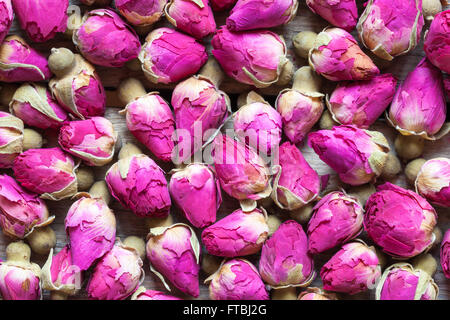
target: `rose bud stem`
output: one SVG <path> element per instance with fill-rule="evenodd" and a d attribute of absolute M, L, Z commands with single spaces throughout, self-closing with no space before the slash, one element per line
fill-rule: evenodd
<path fill-rule="evenodd" d="M 388 180 L 394 179 L 400 172 L 402 168 L 401 165 L 400 161 L 396 155 L 391 152 L 388 155 L 387 159 L 382 171 L 381 176 L 383 179 Z"/>
<path fill-rule="evenodd" d="M 420 170 L 423 165 L 427 160 L 426 160 L 422 158 L 418 158 L 408 163 L 405 168 L 405 173 L 407 181 L 411 184 L 414 185 L 416 179 Z"/>
<path fill-rule="evenodd" d="M 277 82 L 275 84 L 279 86 L 285 86 L 289 84 L 293 78 L 294 74 L 295 68 L 294 64 L 289 60 L 287 60 L 279 76 L 279 78 Z"/>
<path fill-rule="evenodd" d="M 168 227 L 174 224 L 174 222 L 172 216 L 169 214 L 168 216 L 163 218 L 155 217 L 149 218 L 145 218 L 146 224 L 147 229 L 150 229 L 158 227 Z"/>
<path fill-rule="evenodd" d="M 16 84 L 2 83 L 1 87 L 0 96 L 0 108 L 4 108 L 7 109 L 11 101 L 14 94 L 19 87 L 20 86 Z"/>
<path fill-rule="evenodd" d="M 119 161 L 120 159 L 124 159 L 131 156 L 138 154 L 143 154 L 143 153 L 139 147 L 138 148 L 135 144 L 129 143 L 125 143 L 127 144 L 124 144 L 119 153 L 118 157 Z"/>
<path fill-rule="evenodd" d="M 92 186 L 89 191 L 89 194 L 94 198 L 100 198 L 104 200 L 104 201 L 107 205 L 110 203 L 111 197 L 109 193 L 108 188 L 105 182 L 106 181 L 96 181 Z"/>
<path fill-rule="evenodd" d="M 288 288 L 273 289 L 272 292 L 271 296 L 271 300 L 297 300 L 297 295 L 296 288 L 294 287 L 286 287 Z"/>
<path fill-rule="evenodd" d="M 59 78 L 61 78 L 67 74 L 71 72 L 71 71 L 75 65 L 75 57 L 72 51 L 66 48 L 51 48 L 51 54 L 48 59 L 48 64 L 51 71 Z"/>
<path fill-rule="evenodd" d="M 146 245 L 143 239 L 136 236 L 128 236 L 128 237 L 124 239 L 123 244 L 125 246 L 130 247 L 136 250 L 139 255 L 139 256 L 143 261 L 145 260 L 146 252 Z"/>
<path fill-rule="evenodd" d="M 214 57 L 209 57 L 207 62 L 200 70 L 199 74 L 202 76 L 208 78 L 218 89 L 224 78 L 224 74 L 220 66 Z"/>
<path fill-rule="evenodd" d="M 26 238 L 33 252 L 40 255 L 48 255 L 51 249 L 55 247 L 56 243 L 56 236 L 54 231 L 49 225 L 44 227 L 37 228 Z"/>
<path fill-rule="evenodd" d="M 339 125 L 332 117 L 330 112 L 328 110 L 324 110 L 321 117 L 319 121 L 319 125 L 320 129 L 325 130 L 330 130 L 335 126 Z"/>
<path fill-rule="evenodd" d="M 424 148 L 424 139 L 419 136 L 406 136 L 399 133 L 395 141 L 395 148 L 398 156 L 404 160 L 411 160 L 419 157 L 422 155 Z"/>
<path fill-rule="evenodd" d="M 128 78 L 120 83 L 118 89 L 118 96 L 120 100 L 123 105 L 127 105 L 131 102 L 140 97 L 144 96 L 146 93 L 146 91 L 142 83 L 142 82 L 135 78 Z"/>
<path fill-rule="evenodd" d="M 87 191 L 92 186 L 95 181 L 95 179 L 94 174 L 92 169 L 88 167 L 82 167 L 77 169 L 76 173 L 77 179 L 78 191 Z"/>
<path fill-rule="evenodd" d="M 301 57 L 308 60 L 309 52 L 313 47 L 317 36 L 317 33 L 310 31 L 304 31 L 297 33 L 293 38 L 293 42 L 295 53 Z"/>
<path fill-rule="evenodd" d="M 316 73 L 313 70 L 310 66 L 303 66 L 296 71 L 294 75 L 293 89 L 303 92 L 311 93 L 316 92 L 320 92 L 321 88 L 322 81 L 320 76 Z"/>
<path fill-rule="evenodd" d="M 430 275 L 432 277 L 435 273 L 437 269 L 437 262 L 431 254 L 427 253 L 428 254 L 423 254 L 413 259 L 412 264 L 413 265 L 415 269 L 420 269 L 424 271 Z"/>
<path fill-rule="evenodd" d="M 25 128 L 23 134 L 23 151 L 26 151 L 30 149 L 40 149 L 43 145 L 45 143 L 42 137 L 39 133 L 34 130 L 27 128 Z"/>

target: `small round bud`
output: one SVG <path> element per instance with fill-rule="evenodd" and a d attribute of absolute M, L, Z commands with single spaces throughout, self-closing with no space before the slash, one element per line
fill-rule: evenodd
<path fill-rule="evenodd" d="M 402 168 L 401 165 L 400 161 L 396 155 L 390 152 L 388 155 L 385 165 L 384 164 L 383 170 L 381 174 L 381 177 L 386 180 L 390 180 L 396 177 L 400 172 Z"/>
<path fill-rule="evenodd" d="M 406 136 L 399 133 L 395 141 L 395 148 L 398 156 L 405 160 L 409 160 L 417 158 L 423 153 L 424 147 L 424 139 L 419 136 Z"/>
<path fill-rule="evenodd" d="M 66 71 L 72 67 L 74 63 L 75 57 L 72 51 L 66 48 L 51 48 L 51 54 L 48 59 L 48 64 L 50 69 L 55 75 L 59 76 L 63 75 Z"/>
<path fill-rule="evenodd" d="M 127 143 L 123 145 L 119 153 L 118 158 L 120 159 L 124 159 L 133 155 L 138 154 L 142 154 L 142 152 L 135 144 L 129 143 Z"/>
<path fill-rule="evenodd" d="M 23 151 L 26 151 L 30 149 L 39 149 L 43 147 L 44 141 L 41 135 L 36 131 L 32 129 L 26 128 L 23 133 L 24 137 L 23 142 Z"/>
<path fill-rule="evenodd" d="M 145 241 L 141 238 L 134 236 L 128 236 L 123 242 L 123 244 L 128 247 L 130 247 L 136 250 L 138 253 L 141 259 L 143 260 L 145 259 L 146 251 L 146 246 Z"/>
<path fill-rule="evenodd" d="M 314 45 L 317 35 L 315 32 L 309 31 L 303 31 L 296 34 L 293 38 L 293 43 L 296 54 L 305 59 L 308 59 L 309 53 L 309 52 Z"/>
<path fill-rule="evenodd" d="M 89 190 L 89 194 L 93 197 L 95 198 L 99 198 L 103 199 L 106 204 L 110 204 L 111 197 L 107 186 L 105 181 L 98 181 L 93 184 Z"/>
<path fill-rule="evenodd" d="M 405 168 L 405 175 L 407 180 L 410 184 L 414 185 L 415 181 L 420 170 L 423 165 L 427 160 L 426 160 L 422 158 L 418 158 L 408 163 Z"/>
<path fill-rule="evenodd" d="M 276 85 L 280 86 L 284 86 L 288 85 L 291 81 L 293 77 L 295 69 L 295 67 L 293 63 L 289 60 L 288 60 L 285 65 L 284 65 L 278 80 L 276 83 Z"/>
<path fill-rule="evenodd" d="M 18 242 L 13 242 L 9 244 L 6 248 L 6 255 L 7 261 L 17 261 L 30 262 L 31 253 L 31 249 L 30 248 L 27 244 L 22 241 L 16 241 Z"/>
<path fill-rule="evenodd" d="M 33 252 L 40 255 L 48 255 L 51 249 L 55 247 L 56 243 L 56 237 L 55 233 L 51 227 L 47 226 L 46 227 L 42 227 L 34 229 L 34 231 L 26 238 Z"/>
<path fill-rule="evenodd" d="M 77 179 L 78 191 L 85 191 L 89 189 L 93 184 L 95 180 L 94 175 L 94 173 L 92 169 L 87 167 L 83 167 L 78 169 L 76 173 Z"/>
<path fill-rule="evenodd" d="M 440 12 L 441 12 L 443 8 L 442 7 L 441 0 L 423 0 L 422 3 L 422 10 L 424 18 L 428 21 L 429 21 L 433 20 L 434 16 Z"/>

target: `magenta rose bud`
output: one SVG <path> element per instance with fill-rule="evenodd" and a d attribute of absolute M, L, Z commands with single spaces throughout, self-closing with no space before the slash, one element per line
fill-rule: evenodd
<path fill-rule="evenodd" d="M 263 0 L 238 0 L 236 4 L 231 11 L 229 16 L 226 21 L 227 28 L 232 31 L 241 31 L 274 27 L 286 24 L 292 20 L 297 15 L 298 4 L 298 0 L 271 0 L 267 1 Z"/>
<path fill-rule="evenodd" d="M 54 38 L 57 33 L 66 31 L 68 18 L 67 11 L 69 4 L 69 0 L 12 0 L 13 7 L 21 26 L 25 31 L 32 41 L 39 42 L 44 42 Z"/>
<path fill-rule="evenodd" d="M 83 197 L 72 204 L 65 219 L 65 229 L 70 241 L 72 263 L 83 271 L 89 269 L 98 259 L 102 257 L 113 248 L 116 235 L 116 220 L 114 214 L 108 206 L 102 199 L 98 199 L 87 197 Z"/>
<path fill-rule="evenodd" d="M 389 122 L 401 133 L 405 135 L 419 135 L 427 139 L 435 139 L 441 135 L 440 130 L 442 128 L 446 118 L 446 106 L 444 92 L 442 73 L 425 58 L 417 65 L 417 67 L 409 73 L 404 81 L 399 87 L 394 97 L 387 117 Z"/>
<path fill-rule="evenodd" d="M 169 280 L 174 286 L 183 292 L 194 297 L 199 297 L 199 273 L 200 267 L 199 263 L 200 245 L 194 232 L 188 225 L 178 223 L 168 227 L 159 227 L 150 229 L 150 232 L 147 237 L 146 254 L 151 265 L 149 269 L 161 279 L 167 290 L 172 291 L 164 279 Z"/>
<path fill-rule="evenodd" d="M 11 168 L 16 158 L 23 150 L 24 129 L 24 125 L 22 120 L 6 112 L 0 111 L 0 168 Z"/>
<path fill-rule="evenodd" d="M 342 246 L 342 247 L 322 268 L 320 273 L 323 283 L 323 288 L 326 290 L 345 293 L 352 295 L 371 289 L 375 288 L 377 282 L 381 275 L 381 269 L 378 258 L 374 249 L 361 242 L 352 242 Z"/>
<path fill-rule="evenodd" d="M 301 225 L 293 220 L 288 220 L 280 225 L 273 235 L 264 244 L 262 248 L 259 264 L 259 272 L 263 280 L 273 288 L 279 288 L 303 286 L 307 286 L 314 279 L 315 275 L 312 258 L 308 252 L 308 241 L 305 233 Z"/>
<path fill-rule="evenodd" d="M 203 228 L 208 226 L 216 221 L 216 214 L 222 202 L 220 185 L 212 169 L 208 165 L 194 163 L 189 165 L 183 169 L 175 169 L 169 184 L 169 190 L 172 198 L 182 211 L 191 224 L 198 228 Z"/>
<path fill-rule="evenodd" d="M 142 64 L 142 68 L 147 78 L 154 83 L 162 83 L 167 84 L 176 83 L 184 79 L 197 73 L 201 67 L 205 64 L 208 58 L 205 46 L 199 42 L 194 38 L 172 29 L 163 27 L 154 30 L 148 35 L 140 53 L 139 58 Z"/>
<path fill-rule="evenodd" d="M 342 0 L 338 1 L 332 0 L 307 0 L 306 3 L 307 5 L 312 11 L 320 16 L 331 24 L 335 26 L 343 29 L 350 32 L 354 29 L 357 23 L 358 17 L 358 12 L 355 0 Z"/>
<path fill-rule="evenodd" d="M 435 237 L 432 231 L 436 224 L 437 215 L 434 208 L 423 198 L 414 192 L 389 183 L 385 183 L 377 188 L 377 192 L 371 195 L 367 202 L 365 207 L 366 211 L 364 218 L 364 228 L 371 239 L 387 253 L 394 257 L 403 258 L 411 258 L 425 251 L 433 244 Z"/>
<path fill-rule="evenodd" d="M 234 6 L 237 1 L 238 0 L 211 0 L 211 5 L 213 10 L 216 11 L 223 11 L 228 9 Z"/>
<path fill-rule="evenodd" d="M 336 191 L 328 194 L 324 197 L 314 206 L 312 216 L 308 224 L 308 228 L 307 232 L 309 241 L 308 246 L 310 254 L 316 254 L 321 253 L 338 246 L 355 238 L 360 234 L 363 228 L 363 222 L 364 210 L 355 198 L 347 195 L 340 191 Z"/>
<path fill-rule="evenodd" d="M 28 45 L 23 39 L 16 35 L 13 35 L 6 37 L 0 47 L 0 81 L 5 82 L 16 82 L 39 81 L 50 80 L 51 74 L 47 60 L 43 55 Z"/>
<path fill-rule="evenodd" d="M 246 260 L 237 258 L 230 260 L 221 265 L 218 271 L 204 281 L 210 281 L 209 290 L 211 300 L 269 300 L 269 296 L 264 284 L 255 266 Z"/>
<path fill-rule="evenodd" d="M 129 209 L 138 216 L 143 217 L 167 217 L 171 206 L 171 201 L 164 172 L 152 159 L 147 156 L 142 154 L 138 154 L 120 160 L 111 166 L 106 175 L 105 180 L 112 196 L 118 200 L 124 207 Z"/>
<path fill-rule="evenodd" d="M 425 37 L 424 48 L 426 55 L 430 62 L 441 70 L 447 73 L 450 73 L 450 10 L 446 10 L 439 13 L 435 16 Z"/>
<path fill-rule="evenodd" d="M 158 21 L 162 17 L 163 13 L 167 0 L 115 0 L 115 5 L 117 9 L 126 19 L 129 23 L 135 26 L 143 27 L 152 25 Z"/>
<path fill-rule="evenodd" d="M 387 155 L 390 150 L 388 142 L 381 132 L 364 130 L 353 126 L 342 126 L 334 126 L 332 130 L 321 130 L 309 134 L 308 144 L 318 155 L 322 161 L 329 165 L 332 169 L 336 171 L 343 182 L 352 185 L 361 185 L 374 180 L 380 175 L 387 159 Z"/>
<path fill-rule="evenodd" d="M 450 228 L 445 234 L 442 241 L 440 249 L 440 263 L 442 267 L 443 272 L 446 278 L 450 279 Z"/>
<path fill-rule="evenodd" d="M 11 0 L 0 0 L 0 43 L 2 43 L 9 31 L 12 24 L 12 22 L 14 18 L 14 14 L 11 2 Z"/>
<path fill-rule="evenodd" d="M 301 292 L 297 300 L 337 300 L 337 297 L 335 293 L 327 292 L 319 288 L 315 287 L 307 287 L 305 291 Z"/>
<path fill-rule="evenodd" d="M 209 5 L 209 0 L 169 0 L 169 2 L 165 8 L 165 13 L 167 18 L 170 23 L 180 30 L 193 36 L 198 39 L 201 39 L 215 32 L 216 30 L 216 25 L 213 13 L 211 8 Z"/>
<path fill-rule="evenodd" d="M 138 57 L 141 47 L 138 36 L 134 30 L 128 25 L 113 11 L 109 9 L 97 9 L 89 12 L 84 16 L 82 26 L 73 34 L 73 41 L 85 58 L 94 64 L 107 67 L 122 67 L 125 63 Z"/>
<path fill-rule="evenodd" d="M 108 119 L 101 117 L 94 117 L 87 120 L 74 121 L 66 122 L 60 129 L 58 141 L 63 150 L 83 160 L 88 166 L 103 166 L 109 163 L 112 159 L 114 155 L 115 147 L 117 140 L 117 135 L 112 124 Z"/>
<path fill-rule="evenodd" d="M 397 79 L 391 74 L 383 74 L 373 78 L 370 80 L 362 81 L 340 82 L 331 95 L 326 100 L 328 108 L 334 120 L 343 125 L 354 125 L 362 129 L 368 129 L 382 114 L 392 101 L 396 90 Z"/>
<path fill-rule="evenodd" d="M 436 158 L 427 161 L 423 164 L 417 177 L 415 183 L 416 192 L 427 200 L 436 205 L 444 207 L 450 207 L 450 159 L 446 158 Z"/>
<path fill-rule="evenodd" d="M 141 287 L 132 295 L 131 300 L 183 300 L 179 298 L 171 295 L 166 294 L 160 291 L 152 290 L 148 289 L 148 290 L 143 287 Z"/>
<path fill-rule="evenodd" d="M 250 255 L 259 252 L 265 240 L 267 239 L 269 230 L 268 227 L 266 213 L 258 209 L 249 212 L 245 212 L 239 209 L 203 230 L 201 238 L 202 242 L 205 246 L 207 251 L 212 255 L 223 257 L 233 257 Z"/>
<path fill-rule="evenodd" d="M 368 80 L 378 75 L 380 71 L 369 57 L 362 51 L 357 42 L 349 32 L 339 28 L 327 28 L 318 34 L 313 47 L 309 53 L 309 65 L 318 73 L 329 80 L 333 81 L 352 80 Z"/>

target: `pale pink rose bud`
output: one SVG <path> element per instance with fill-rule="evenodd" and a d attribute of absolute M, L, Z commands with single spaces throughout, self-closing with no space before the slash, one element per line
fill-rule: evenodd
<path fill-rule="evenodd" d="M 269 300 L 269 296 L 264 284 L 255 266 L 247 260 L 241 259 L 232 259 L 222 264 L 218 271 L 204 281 L 211 281 L 209 287 L 210 298 L 213 300 Z"/>
<path fill-rule="evenodd" d="M 415 183 L 416 192 L 427 200 L 436 205 L 444 207 L 450 207 L 450 159 L 446 158 L 435 158 L 427 161 L 423 164 L 417 177 Z"/>
<path fill-rule="evenodd" d="M 132 295 L 131 300 L 183 300 L 179 298 L 171 295 L 165 294 L 164 292 L 153 290 L 143 288 L 145 287 L 141 287 Z"/>
<path fill-rule="evenodd" d="M 63 150 L 83 160 L 86 165 L 93 166 L 103 166 L 110 162 L 114 156 L 115 146 L 118 137 L 111 122 L 107 119 L 102 117 L 94 117 L 86 120 L 74 121 L 66 122 L 60 129 L 58 141 Z"/>
<path fill-rule="evenodd" d="M 201 39 L 215 32 L 216 30 L 216 25 L 213 13 L 211 8 L 209 5 L 209 0 L 170 0 L 165 9 L 165 13 L 168 21 L 178 29 L 193 36 L 198 39 Z"/>
<path fill-rule="evenodd" d="M 391 74 L 384 74 L 376 76 L 370 80 L 362 81 L 340 82 L 329 98 L 328 95 L 326 100 L 329 111 L 332 115 L 334 120 L 343 125 L 354 125 L 362 129 L 368 129 L 382 114 L 392 101 L 396 90 L 397 79 Z"/>
<path fill-rule="evenodd" d="M 394 2 L 387 0 L 370 0 L 360 18 L 357 25 L 358 34 L 363 44 L 376 55 L 385 60 L 391 60 L 395 57 L 407 53 L 416 47 L 420 39 L 422 29 L 424 25 L 424 19 L 422 13 L 422 0 L 403 0 Z"/>
<path fill-rule="evenodd" d="M 436 300 L 439 290 L 431 276 L 423 270 L 419 269 L 415 269 L 412 265 L 405 263 L 398 263 L 391 266 L 385 270 L 376 289 L 376 300 Z"/>
<path fill-rule="evenodd" d="M 23 39 L 16 35 L 13 35 L 6 37 L 0 47 L 0 81 L 5 82 L 16 82 L 39 81 L 50 80 L 51 74 L 47 60 L 43 55 L 28 45 Z"/>
<path fill-rule="evenodd" d="M 343 29 L 350 32 L 354 29 L 357 23 L 358 17 L 358 12 L 355 0 L 342 0 L 338 1 L 334 0 L 306 0 L 306 4 L 312 11 L 320 16 L 331 24 L 335 26 Z"/>
<path fill-rule="evenodd" d="M 444 72 L 450 73 L 450 10 L 446 10 L 439 13 L 435 16 L 425 37 L 424 50 L 430 62 Z"/>
<path fill-rule="evenodd" d="M 142 154 L 138 154 L 120 160 L 111 166 L 106 175 L 105 179 L 112 196 L 118 200 L 124 207 L 129 209 L 138 216 L 143 217 L 167 217 L 171 206 L 171 201 L 164 172 L 152 159 L 147 156 Z"/>
<path fill-rule="evenodd" d="M 328 194 L 324 197 L 314 206 L 312 216 L 308 224 L 308 228 L 307 232 L 309 241 L 308 246 L 309 252 L 313 254 L 321 253 L 338 246 L 355 238 L 360 234 L 363 228 L 363 222 L 364 210 L 358 202 L 356 198 L 347 195 L 340 191 L 336 191 Z"/>
<path fill-rule="evenodd" d="M 32 41 L 39 42 L 45 42 L 55 37 L 56 33 L 66 31 L 68 17 L 66 13 L 69 5 L 69 0 L 12 0 L 13 7 L 20 23 L 21 28 L 24 29 Z"/>
<path fill-rule="evenodd" d="M 159 277 L 165 286 L 167 290 L 172 291 L 164 279 L 168 280 L 178 289 L 185 293 L 195 297 L 199 297 L 199 273 L 200 267 L 199 263 L 200 245 L 194 232 L 188 225 L 178 223 L 168 227 L 159 227 L 150 229 L 150 232 L 147 237 L 146 253 L 151 266 L 150 267 L 151 271 Z"/>
<path fill-rule="evenodd" d="M 432 229 L 436 226 L 437 215 L 435 209 L 423 198 L 414 192 L 389 183 L 385 183 L 377 188 L 377 192 L 371 195 L 367 201 L 365 206 L 366 212 L 364 218 L 364 228 L 371 239 L 387 253 L 395 257 L 402 258 L 410 258 L 419 254 L 430 248 L 435 239 Z"/>
<path fill-rule="evenodd" d="M 216 11 L 221 11 L 226 10 L 234 6 L 237 1 L 238 0 L 211 0 L 211 5 L 213 10 Z"/>
<path fill-rule="evenodd" d="M 377 282 L 381 275 L 381 269 L 378 258 L 374 249 L 361 242 L 352 242 L 342 246 L 342 247 L 322 268 L 320 273 L 323 283 L 323 288 L 326 290 L 345 293 L 353 295 L 376 287 Z"/>
<path fill-rule="evenodd" d="M 70 244 L 72 260 L 73 265 L 78 267 L 83 271 L 89 269 L 98 259 L 102 257 L 113 248 L 116 235 L 116 220 L 113 213 L 104 200 L 87 197 L 83 197 L 72 204 L 65 219 L 65 230 L 70 240 Z"/>
<path fill-rule="evenodd" d="M 227 28 L 232 31 L 242 31 L 256 29 L 276 27 L 288 23 L 296 16 L 298 7 L 298 0 L 272 0 L 268 1 L 262 0 L 238 0 L 236 4 L 231 11 L 229 16 L 226 21 Z"/>
<path fill-rule="evenodd" d="M 388 121 L 401 133 L 407 135 L 419 135 L 427 139 L 434 139 L 440 136 L 439 130 L 442 128 L 446 118 L 446 106 L 444 92 L 442 73 L 425 58 L 411 71 L 403 82 L 398 88 L 391 105 L 388 116 Z"/>
<path fill-rule="evenodd" d="M 309 53 L 309 63 L 314 70 L 330 81 L 355 80 L 368 80 L 379 74 L 379 70 L 370 58 L 362 51 L 357 42 L 349 32 L 339 28 L 327 28 L 318 34 L 313 47 Z"/>
<path fill-rule="evenodd" d="M 270 31 L 265 30 L 259 31 L 251 31 L 239 33 L 230 31 L 227 27 L 223 26 L 217 31 L 212 40 L 212 44 L 213 48 L 212 53 L 228 76 L 240 82 L 258 87 L 266 87 L 278 81 L 282 68 L 287 63 L 286 52 L 286 46 L 284 40 L 276 34 Z"/>
<path fill-rule="evenodd" d="M 233 257 L 250 255 L 259 252 L 265 240 L 267 239 L 269 230 L 267 222 L 266 213 L 258 209 L 248 212 L 244 212 L 240 208 L 212 225 L 203 230 L 201 238 L 209 254 L 224 257 Z"/>
<path fill-rule="evenodd" d="M 205 46 L 199 42 L 194 38 L 172 29 L 164 27 L 153 30 L 147 37 L 139 56 L 144 73 L 149 80 L 155 83 L 162 83 L 166 84 L 175 83 L 197 73 L 202 66 L 206 63 L 208 57 Z"/>
<path fill-rule="evenodd" d="M 12 24 L 12 22 L 14 18 L 14 14 L 11 2 L 11 0 L 0 0 L 0 43 L 2 43 L 9 31 Z"/>
<path fill-rule="evenodd" d="M 309 134 L 308 144 L 318 155 L 322 161 L 329 165 L 332 169 L 336 171 L 343 182 L 352 185 L 361 185 L 374 180 L 380 175 L 386 162 L 388 153 L 390 150 L 388 142 L 381 132 L 365 130 L 352 126 L 343 125 L 334 127 L 330 130 L 321 130 Z"/>
<path fill-rule="evenodd" d="M 442 241 L 440 249 L 440 261 L 442 268 L 444 274 L 446 278 L 450 279 L 450 228 L 445 234 Z"/>
<path fill-rule="evenodd" d="M 288 220 L 280 225 L 273 235 L 265 242 L 262 248 L 259 264 L 259 271 L 263 280 L 272 287 L 275 288 L 306 286 L 314 279 L 315 275 L 312 258 L 308 252 L 308 240 L 304 231 L 301 225 L 293 220 Z"/>
<path fill-rule="evenodd" d="M 24 125 L 22 120 L 8 113 L 0 111 L 0 168 L 8 168 L 12 167 L 15 159 L 23 150 L 24 129 Z"/>
<path fill-rule="evenodd" d="M 313 287 L 307 287 L 305 291 L 301 292 L 299 296 L 298 295 L 298 300 L 337 300 L 336 294 L 330 292 L 326 292 L 319 288 Z"/>
<path fill-rule="evenodd" d="M 158 21 L 162 17 L 163 13 L 167 0 L 115 0 L 115 5 L 117 9 L 126 19 L 130 24 L 143 27 L 151 25 Z"/>
<path fill-rule="evenodd" d="M 212 169 L 208 165 L 194 163 L 189 165 L 183 169 L 175 169 L 169 184 L 169 190 L 173 199 L 180 208 L 186 217 L 192 225 L 198 228 L 203 228 L 208 226 L 216 221 L 216 214 L 222 202 L 220 185 Z"/>
<path fill-rule="evenodd" d="M 122 67 L 125 63 L 138 57 L 141 47 L 138 36 L 134 30 L 128 25 L 113 11 L 109 9 L 98 9 L 88 12 L 83 18 L 83 22 L 79 29 L 73 34 L 73 41 L 84 57 L 92 63 L 102 66 L 109 67 Z"/>

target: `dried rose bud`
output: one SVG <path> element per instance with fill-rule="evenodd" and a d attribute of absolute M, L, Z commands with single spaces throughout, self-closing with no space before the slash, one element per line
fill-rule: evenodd
<path fill-rule="evenodd" d="M 308 224 L 308 228 L 307 232 L 309 242 L 308 247 L 310 253 L 314 254 L 321 253 L 338 246 L 355 238 L 361 233 L 363 226 L 363 221 L 364 211 L 358 202 L 356 198 L 347 195 L 340 191 L 336 191 L 328 194 L 319 201 L 313 209 L 313 214 Z"/>
<path fill-rule="evenodd" d="M 272 0 L 268 1 L 260 0 L 238 0 L 236 4 L 231 11 L 229 16 L 226 21 L 227 28 L 232 31 L 242 31 L 255 29 L 268 28 L 274 27 L 289 23 L 297 14 L 298 4 L 298 0 Z"/>
<path fill-rule="evenodd" d="M 435 16 L 425 37 L 424 50 L 430 62 L 444 72 L 450 73 L 450 10 L 446 10 L 439 13 Z"/>
<path fill-rule="evenodd" d="M 11 2 L 11 0 L 0 0 L 0 43 L 2 43 L 9 31 L 12 24 L 12 22 L 14 18 L 14 14 Z"/>
<path fill-rule="evenodd" d="M 334 120 L 343 125 L 354 125 L 362 129 L 368 129 L 381 115 L 390 104 L 394 96 L 397 82 L 397 79 L 391 74 L 384 74 L 376 76 L 370 80 L 362 81 L 340 82 L 329 98 L 327 97 L 326 102 L 329 110 L 332 115 Z"/>
<path fill-rule="evenodd" d="M 416 192 L 427 200 L 436 205 L 444 207 L 450 207 L 450 159 L 446 158 L 437 158 L 426 161 L 422 166 L 415 181 Z"/>
<path fill-rule="evenodd" d="M 159 227 L 150 229 L 150 232 L 147 237 L 148 241 L 146 247 L 147 257 L 151 265 L 150 269 L 154 273 L 161 279 L 167 290 L 171 291 L 165 280 L 166 277 L 175 287 L 185 293 L 195 297 L 199 297 L 199 278 L 198 276 L 200 268 L 199 261 L 200 249 L 200 245 L 194 232 L 188 225 L 178 223 L 168 227 Z"/>
<path fill-rule="evenodd" d="M 350 32 L 354 29 L 357 23 L 358 17 L 358 12 L 355 0 L 343 0 L 339 1 L 319 0 L 307 0 L 306 3 L 309 8 L 314 12 L 330 23 L 335 26 L 343 29 Z"/>
<path fill-rule="evenodd" d="M 361 242 L 352 242 L 342 246 L 342 248 L 321 268 L 320 275 L 324 285 L 324 289 L 332 291 L 346 293 L 351 295 L 362 292 L 375 287 L 381 275 L 381 269 L 378 258 L 374 249 Z"/>
<path fill-rule="evenodd" d="M 428 139 L 436 139 L 443 135 L 440 131 L 446 119 L 446 107 L 443 84 L 443 78 L 442 73 L 425 58 L 418 65 L 414 70 L 410 72 L 404 81 L 399 87 L 392 102 L 387 119 L 399 132 L 405 135 L 418 135 Z"/>
<path fill-rule="evenodd" d="M 0 47 L 0 81 L 5 82 L 15 82 L 40 81 L 49 80 L 51 76 L 47 60 L 43 55 L 28 45 L 23 39 L 16 35 L 12 35 L 5 38 Z"/>
<path fill-rule="evenodd" d="M 158 21 L 162 17 L 163 13 L 167 0 L 115 0 L 115 5 L 117 9 L 126 19 L 129 23 L 135 26 L 143 27 L 152 25 Z"/>
<path fill-rule="evenodd" d="M 131 300 L 182 300 L 180 298 L 166 294 L 160 291 L 145 289 L 145 287 L 141 287 L 132 295 Z"/>
<path fill-rule="evenodd" d="M 388 142 L 382 133 L 375 131 L 363 130 L 353 126 L 347 126 L 343 125 L 334 127 L 330 130 L 321 130 L 309 134 L 308 144 L 319 155 L 320 159 L 337 172 L 341 180 L 346 183 L 352 185 L 361 185 L 374 180 L 380 175 L 387 159 L 387 155 L 390 150 Z"/>
<path fill-rule="evenodd" d="M 234 6 L 237 1 L 238 0 L 211 0 L 211 5 L 213 10 L 216 11 L 221 11 L 226 10 Z"/>
<path fill-rule="evenodd" d="M 315 275 L 312 258 L 308 252 L 308 241 L 305 233 L 302 228 L 302 226 L 293 220 L 288 220 L 282 224 L 268 240 L 264 244 L 262 248 L 259 264 L 259 271 L 261 276 L 264 281 L 274 288 L 282 288 L 289 287 L 306 286 L 314 279 Z"/>
<path fill-rule="evenodd" d="M 194 227 L 201 228 L 207 227 L 216 221 L 216 214 L 222 202 L 220 185 L 212 169 L 208 165 L 194 163 L 189 165 L 183 169 L 175 169 L 169 184 L 169 190 L 173 199 L 183 212 L 185 216 Z"/>
<path fill-rule="evenodd" d="M 269 295 L 261 278 L 255 266 L 248 261 L 243 259 L 233 259 L 226 262 L 212 275 L 204 281 L 211 281 L 209 287 L 210 298 L 213 300 L 269 300 Z"/>
<path fill-rule="evenodd" d="M 102 66 L 111 67 L 122 67 L 125 63 L 138 57 L 141 47 L 138 36 L 134 30 L 128 25 L 113 11 L 109 9 L 97 9 L 89 12 L 83 17 L 83 21 L 80 27 L 73 35 L 73 41 L 84 57 L 92 63 Z"/>
<path fill-rule="evenodd" d="M 441 243 L 440 252 L 440 261 L 442 268 L 444 274 L 446 278 L 450 279 L 450 228 L 445 234 Z"/>
<path fill-rule="evenodd" d="M 244 212 L 240 208 L 212 225 L 203 230 L 201 238 L 209 254 L 224 257 L 233 257 L 250 255 L 259 252 L 264 242 L 267 238 L 269 230 L 266 219 L 266 213 L 258 209 L 248 212 Z"/>
<path fill-rule="evenodd" d="M 327 28 L 318 34 L 313 47 L 309 53 L 309 63 L 314 70 L 329 80 L 333 81 L 352 80 L 368 80 L 379 74 L 379 70 L 370 58 L 362 51 L 357 42 L 349 32 L 339 28 Z"/>
<path fill-rule="evenodd" d="M 367 232 L 370 238 L 387 253 L 395 257 L 402 258 L 410 258 L 419 254 L 431 247 L 434 241 L 433 229 L 436 224 L 437 215 L 433 207 L 423 198 L 414 192 L 389 183 L 385 183 L 377 188 L 377 192 L 371 195 L 367 202 L 365 207 L 366 211 L 364 218 L 364 228 Z"/>
<path fill-rule="evenodd" d="M 201 67 L 205 64 L 208 58 L 205 46 L 200 43 L 194 38 L 172 29 L 164 27 L 153 30 L 148 36 L 139 55 L 139 59 L 142 64 L 142 68 L 147 78 L 154 83 L 162 83 L 166 84 L 175 83 L 197 73 Z"/>
<path fill-rule="evenodd" d="M 69 5 L 69 0 L 12 0 L 13 7 L 20 23 L 21 28 L 24 29 L 32 41 L 39 42 L 45 42 L 55 37 L 56 33 L 66 31 L 68 17 L 66 13 Z"/>
<path fill-rule="evenodd" d="M 24 125 L 22 120 L 8 113 L 0 111 L 0 168 L 9 168 L 13 166 L 14 161 L 19 154 L 23 151 L 24 129 Z"/>
<path fill-rule="evenodd" d="M 298 300 L 337 300 L 336 294 L 330 292 L 326 292 L 319 288 L 312 287 L 308 287 L 305 291 L 301 292 L 299 296 L 298 295 Z"/>
<path fill-rule="evenodd" d="M 170 23 L 180 30 L 189 34 L 196 38 L 201 39 L 211 34 L 216 31 L 216 25 L 211 7 L 209 5 L 209 0 L 170 0 L 165 8 L 165 15 Z"/>

